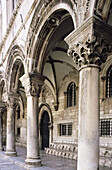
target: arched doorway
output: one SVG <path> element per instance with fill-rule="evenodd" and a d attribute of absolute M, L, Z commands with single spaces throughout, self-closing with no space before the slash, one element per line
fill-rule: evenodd
<path fill-rule="evenodd" d="M 44 148 L 49 147 L 49 116 L 47 111 L 44 111 L 41 118 L 40 130 L 41 140 L 41 149 L 44 150 Z"/>

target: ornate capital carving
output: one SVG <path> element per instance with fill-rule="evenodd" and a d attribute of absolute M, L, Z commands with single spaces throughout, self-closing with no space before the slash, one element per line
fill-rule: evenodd
<path fill-rule="evenodd" d="M 86 41 L 85 39 L 81 42 L 79 41 L 78 43 L 74 44 L 74 46 L 70 48 L 69 47 L 68 54 L 68 55 L 73 57 L 74 62 L 80 66 L 78 67 L 80 67 L 86 64 L 93 64 L 100 65 L 106 61 L 108 54 L 108 53 L 112 51 L 112 46 L 110 46 L 110 44 L 101 36 L 93 34 L 95 35 L 88 34 L 90 35 L 88 35 Z"/>
<path fill-rule="evenodd" d="M 29 96 L 39 96 L 41 87 L 43 85 L 45 77 L 41 75 L 38 73 L 28 73 L 24 75 L 20 78 L 20 82 L 21 81 L 23 86 L 25 89 L 26 95 Z"/>
<path fill-rule="evenodd" d="M 84 65 L 93 64 L 100 65 L 107 60 L 108 53 L 112 52 L 112 28 L 105 24 L 100 20 L 98 18 L 92 17 L 91 17 L 80 27 L 75 31 L 74 31 L 69 35 L 65 39 L 69 46 L 68 55 L 73 57 L 74 62 L 79 65 L 79 67 L 83 66 Z"/>
<path fill-rule="evenodd" d="M 14 108 L 16 106 L 19 96 L 17 93 L 13 92 L 8 92 L 10 93 L 4 93 L 2 99 L 3 97 L 3 100 L 6 104 L 9 108 L 10 107 Z"/>

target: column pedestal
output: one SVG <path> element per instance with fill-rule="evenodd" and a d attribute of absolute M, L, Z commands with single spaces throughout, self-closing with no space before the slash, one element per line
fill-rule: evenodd
<path fill-rule="evenodd" d="M 25 161 L 25 164 L 32 167 L 40 167 L 41 165 L 41 159 L 39 158 L 33 159 L 35 158 L 29 159 L 31 158 L 27 158 Z"/>
<path fill-rule="evenodd" d="M 80 73 L 79 100 L 79 124 L 78 143 L 78 170 L 98 170 L 99 162 L 99 66 L 95 65 L 86 66 L 86 65 L 81 68 Z"/>

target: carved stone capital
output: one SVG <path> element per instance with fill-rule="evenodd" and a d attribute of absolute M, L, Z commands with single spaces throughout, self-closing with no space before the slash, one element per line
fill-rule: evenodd
<path fill-rule="evenodd" d="M 25 89 L 26 95 L 29 96 L 39 96 L 41 87 L 43 85 L 45 77 L 41 75 L 38 73 L 27 73 L 23 75 L 20 79 L 20 80 L 22 83 L 22 84 Z"/>
<path fill-rule="evenodd" d="M 106 61 L 107 57 L 109 52 L 111 52 L 112 48 L 106 40 L 104 40 L 102 36 L 94 35 L 88 35 L 88 37 L 85 41 L 81 42 L 79 42 L 76 44 L 74 44 L 74 47 L 69 48 L 68 53 L 68 55 L 72 56 L 75 63 L 79 65 L 79 67 L 80 67 L 86 64 L 95 64 L 100 65 Z"/>
<path fill-rule="evenodd" d="M 103 25 L 102 21 L 99 20 L 94 17 L 89 18 L 80 28 L 75 31 L 74 31 L 67 37 L 65 39 L 69 46 L 68 55 L 73 57 L 74 62 L 80 66 L 78 67 L 82 67 L 84 65 L 93 64 L 100 65 L 105 62 L 107 58 L 109 53 L 112 52 L 112 28 L 109 27 L 105 25 Z"/>
<path fill-rule="evenodd" d="M 14 108 L 16 106 L 19 96 L 17 93 L 13 92 L 8 92 L 10 93 L 4 93 L 2 97 L 4 102 L 5 102 L 8 107 L 10 107 Z"/>

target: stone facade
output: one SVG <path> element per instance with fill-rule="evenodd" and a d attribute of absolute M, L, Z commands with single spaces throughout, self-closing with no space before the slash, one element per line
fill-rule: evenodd
<path fill-rule="evenodd" d="M 46 153 L 67 158 L 78 160 L 78 170 L 97 170 L 99 165 L 112 168 L 112 139 L 112 68 L 112 5 L 111 0 L 103 1 L 105 0 L 61 0 L 57 1 L 51 0 L 6 0 L 8 1 L 0 0 L 0 127 L 1 131 L 0 138 L 0 150 L 4 150 L 2 144 L 6 144 L 6 155 L 16 156 L 16 149 L 15 145 L 27 146 L 27 156 L 25 161 L 28 166 L 41 166 L 40 149 L 45 149 Z"/>

